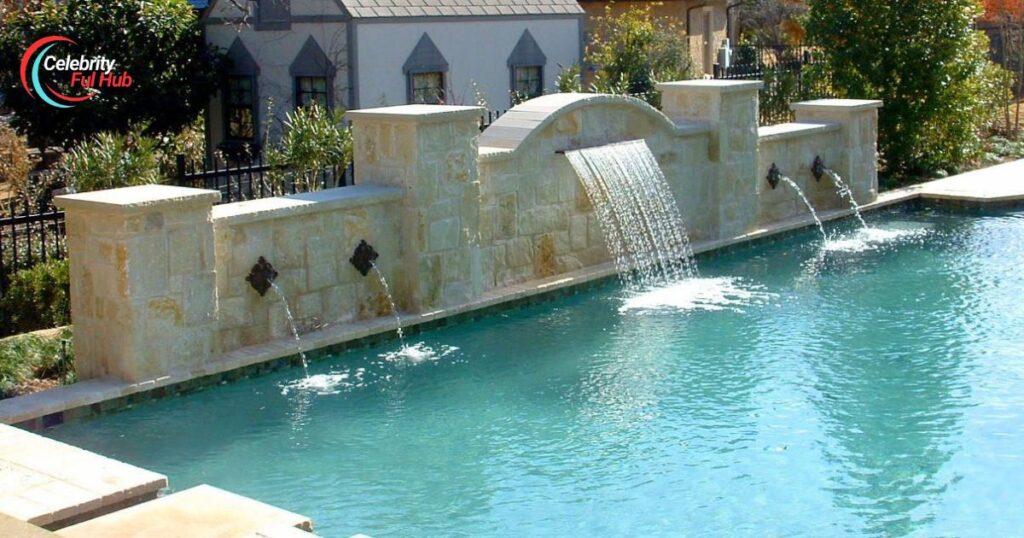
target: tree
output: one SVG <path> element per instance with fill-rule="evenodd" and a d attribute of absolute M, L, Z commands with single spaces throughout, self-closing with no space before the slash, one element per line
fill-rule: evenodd
<path fill-rule="evenodd" d="M 979 147 L 978 129 L 980 120 L 986 117 L 985 97 L 991 90 L 986 52 L 987 40 L 972 27 L 981 10 L 977 0 L 950 0 L 939 2 L 918 2 L 907 0 L 811 0 L 808 31 L 812 41 L 824 49 L 834 76 L 833 83 L 838 91 L 848 97 L 885 100 L 879 123 L 879 140 L 885 171 L 895 175 L 919 175 L 957 167 L 973 156 Z"/>
<path fill-rule="evenodd" d="M 650 4 L 632 5 L 622 13 L 614 13 L 612 3 L 605 7 L 605 14 L 596 19 L 592 39 L 587 49 L 586 62 L 596 68 L 594 86 L 595 91 L 607 93 L 626 93 L 645 97 L 651 104 L 657 104 L 656 86 L 658 82 L 692 78 L 692 61 L 688 50 L 686 34 L 680 23 L 671 18 L 653 15 Z"/>
<path fill-rule="evenodd" d="M 743 39 L 761 47 L 774 47 L 791 44 L 800 44 L 804 37 L 804 30 L 801 20 L 808 10 L 805 2 L 801 0 L 744 0 L 740 5 L 737 18 Z"/>
<path fill-rule="evenodd" d="M 206 46 L 195 12 L 186 0 L 27 0 L 23 8 L 10 9 L 19 2 L 5 1 L 9 6 L 0 13 L 0 90 L 7 94 L 7 103 L 15 112 L 14 127 L 27 135 L 32 144 L 69 146 L 98 132 L 128 133 L 135 126 L 143 126 L 147 134 L 175 132 L 196 119 L 215 90 L 220 57 Z M 73 56 L 104 56 L 117 62 L 117 72 L 128 72 L 133 81 L 129 88 L 106 89 L 96 96 L 69 109 L 54 108 L 29 95 L 21 86 L 20 65 L 23 54 L 37 40 L 47 36 L 65 36 L 78 43 L 65 50 Z M 53 81 L 58 90 L 67 95 L 83 95 L 81 88 L 71 88 L 67 80 Z"/>
<path fill-rule="evenodd" d="M 1016 89 L 1016 96 L 1013 117 L 1011 121 L 1009 105 L 1004 108 L 1003 126 L 1007 131 L 1019 132 L 1021 128 L 1021 102 L 1024 98 L 1024 3 L 1020 0 L 986 0 L 983 21 L 994 27 L 997 31 L 998 49 L 996 56 L 1003 69 L 1012 74 L 1013 82 Z"/>

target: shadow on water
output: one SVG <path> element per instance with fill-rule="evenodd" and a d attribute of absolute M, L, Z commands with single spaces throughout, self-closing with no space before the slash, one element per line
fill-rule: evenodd
<path fill-rule="evenodd" d="M 813 334 L 828 336 L 816 339 L 810 361 L 815 380 L 811 398 L 827 433 L 821 449 L 831 464 L 835 506 L 859 516 L 863 525 L 862 533 L 883 536 L 907 535 L 925 527 L 934 520 L 937 502 L 957 478 L 942 471 L 958 450 L 966 408 L 970 405 L 971 391 L 968 379 L 972 366 L 972 356 L 961 335 L 949 334 L 951 320 L 966 314 L 963 300 L 973 292 L 966 272 L 947 268 L 948 258 L 939 255 L 927 244 L 901 247 L 902 262 L 918 269 L 914 277 L 894 283 L 892 274 L 842 270 L 852 264 L 863 269 L 867 258 L 891 255 L 884 252 L 861 253 L 827 263 L 816 292 L 803 310 L 819 312 L 808 319 Z M 957 228 L 931 235 L 929 241 L 954 241 L 954 251 L 968 242 Z M 887 290 L 883 293 L 857 293 L 856 301 L 846 302 L 840 298 L 851 296 L 841 288 Z M 881 342 L 869 356 L 854 351 L 864 342 Z"/>

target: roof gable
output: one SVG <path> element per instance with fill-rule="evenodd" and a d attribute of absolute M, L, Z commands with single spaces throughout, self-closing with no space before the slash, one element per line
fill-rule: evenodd
<path fill-rule="evenodd" d="M 508 59 L 508 64 L 510 67 L 517 66 L 545 66 L 547 62 L 546 56 L 540 48 L 538 44 L 528 29 L 526 29 Z"/>
<path fill-rule="evenodd" d="M 231 60 L 231 66 L 228 73 L 234 75 L 258 76 L 260 72 L 260 67 L 240 38 L 236 36 L 227 53 L 227 57 Z"/>
<path fill-rule="evenodd" d="M 449 65 L 447 61 L 426 32 L 425 32 L 403 66 L 403 73 L 448 72 Z"/>
<path fill-rule="evenodd" d="M 336 74 L 336 69 L 330 59 L 312 36 L 309 36 L 297 55 L 290 67 L 289 70 L 291 76 L 321 76 L 332 77 Z"/>
<path fill-rule="evenodd" d="M 565 15 L 582 15 L 584 11 L 575 0 L 449 0 L 445 2 L 434 0 L 341 0 L 353 18 L 437 17 L 470 16 Z"/>

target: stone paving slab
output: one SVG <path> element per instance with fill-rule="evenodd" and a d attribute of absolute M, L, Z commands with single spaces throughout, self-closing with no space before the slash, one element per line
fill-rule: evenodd
<path fill-rule="evenodd" d="M 154 537 L 167 538 L 226 538 L 312 536 L 311 534 L 284 534 L 283 528 L 292 528 L 302 531 L 312 531 L 312 523 L 309 518 L 207 485 L 202 485 L 129 508 L 60 530 L 56 535 L 71 538 L 150 538 Z"/>
<path fill-rule="evenodd" d="M 52 537 L 53 533 L 42 528 L 1 513 L 0 514 L 0 536 L 7 538 L 41 538 Z"/>
<path fill-rule="evenodd" d="M 6 425 L 0 425 L 0 512 L 20 520 L 48 528 L 57 528 L 85 518 L 155 498 L 158 492 L 168 485 L 165 476 L 120 462 L 50 439 Z"/>
<path fill-rule="evenodd" d="M 917 190 L 923 198 L 985 203 L 1007 202 L 1024 200 L 1024 159 L 974 171 L 920 185 Z"/>

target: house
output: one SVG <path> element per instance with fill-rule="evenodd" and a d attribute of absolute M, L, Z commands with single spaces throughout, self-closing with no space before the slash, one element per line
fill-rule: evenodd
<path fill-rule="evenodd" d="M 326 106 L 350 109 L 414 103 L 483 104 L 494 110 L 510 107 L 513 93 L 529 98 L 554 89 L 560 67 L 578 63 L 582 57 L 584 13 L 575 0 L 247 0 L 212 0 L 202 16 L 208 43 L 225 51 L 232 62 L 223 91 L 211 101 L 208 125 L 212 146 L 221 148 L 262 142 L 267 124 L 272 138 L 285 112 L 314 101 Z"/>
<path fill-rule="evenodd" d="M 587 32 L 592 30 L 595 18 L 605 15 L 606 7 L 610 5 L 613 14 L 619 13 L 637 5 L 650 5 L 653 15 L 676 19 L 687 31 L 689 38 L 689 44 L 695 70 L 699 74 L 712 75 L 717 58 L 717 52 L 723 42 L 730 34 L 728 20 L 732 8 L 739 4 L 739 1 L 715 0 L 579 0 L 579 5 L 585 10 L 587 19 Z"/>

